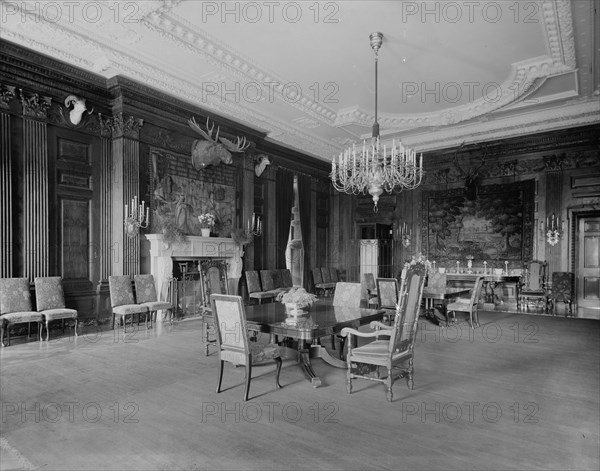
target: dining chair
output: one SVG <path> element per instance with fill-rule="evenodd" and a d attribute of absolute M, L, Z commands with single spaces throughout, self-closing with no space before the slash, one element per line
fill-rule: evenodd
<path fill-rule="evenodd" d="M 322 272 L 321 268 L 312 268 L 311 271 L 313 279 L 313 283 L 316 291 L 320 291 L 326 297 L 330 289 L 334 289 L 335 284 L 331 283 L 327 284 L 323 281 Z"/>
<path fill-rule="evenodd" d="M 379 301 L 377 297 L 377 289 L 373 273 L 363 273 L 364 294 L 363 298 L 367 299 L 367 305 L 378 305 Z"/>
<path fill-rule="evenodd" d="M 352 380 L 358 378 L 382 382 L 386 385 L 386 399 L 391 402 L 393 398 L 392 386 L 395 380 L 407 376 L 409 390 L 414 388 L 413 370 L 414 346 L 418 322 L 418 316 L 426 274 L 426 264 L 422 261 L 413 261 L 408 268 L 405 281 L 402 285 L 393 324 L 390 326 L 378 321 L 374 321 L 369 324 L 372 329 L 377 329 L 370 332 L 364 332 L 348 327 L 342 328 L 341 335 L 348 338 L 347 369 L 347 386 L 348 394 L 352 393 Z M 375 340 L 362 346 L 353 348 L 353 337 L 358 337 Z M 386 368 L 388 374 L 382 378 L 380 374 L 379 368 Z M 398 368 L 408 361 L 408 367 L 397 372 L 393 369 Z"/>
<path fill-rule="evenodd" d="M 120 327 L 122 320 L 124 332 L 127 333 L 127 324 L 126 322 L 127 316 L 131 316 L 131 324 L 133 325 L 134 314 L 138 314 L 138 326 L 141 313 L 145 315 L 145 325 L 147 329 L 147 323 L 149 311 L 148 306 L 136 304 L 130 276 L 126 275 L 124 276 L 109 276 L 109 287 L 112 311 L 112 327 L 115 328 L 115 322 L 118 316 L 118 327 Z"/>
<path fill-rule="evenodd" d="M 169 314 L 169 323 L 173 324 L 173 306 L 171 303 L 163 301 L 158 301 L 154 278 L 152 274 L 146 274 L 144 275 L 134 275 L 135 293 L 135 297 L 137 304 L 148 307 L 151 327 L 153 320 L 156 321 L 157 313 L 158 310 L 166 310 Z"/>
<path fill-rule="evenodd" d="M 224 365 L 226 361 L 235 365 L 245 365 L 245 378 L 244 401 L 248 400 L 253 365 L 262 361 L 270 359 L 276 361 L 276 387 L 281 388 L 279 381 L 282 361 L 279 347 L 275 344 L 262 344 L 249 339 L 243 302 L 241 296 L 233 295 L 210 294 L 210 301 L 214 318 L 216 334 L 216 343 L 219 355 L 217 393 L 221 392 Z"/>
<path fill-rule="evenodd" d="M 209 356 L 209 347 L 217 345 L 216 335 L 214 327 L 214 316 L 210 300 L 211 294 L 229 294 L 227 276 L 227 265 L 225 261 L 221 260 L 204 260 L 200 262 L 199 267 L 204 290 L 203 299 L 203 307 L 201 315 L 203 338 L 205 345 L 205 356 Z M 213 336 L 211 339 L 211 332 Z"/>
<path fill-rule="evenodd" d="M 377 291 L 377 295 L 379 302 L 379 309 L 385 309 L 389 310 L 391 309 L 395 310 L 398 302 L 398 280 L 394 278 L 376 278 Z"/>
<path fill-rule="evenodd" d="M 448 325 L 448 319 L 451 312 L 455 322 L 456 319 L 455 312 L 465 312 L 469 313 L 470 325 L 472 329 L 476 326 L 479 326 L 478 315 L 478 303 L 480 294 L 484 280 L 484 277 L 477 277 L 476 279 L 469 298 L 458 298 L 446 306 L 446 325 Z"/>
<path fill-rule="evenodd" d="M 43 315 L 36 311 L 33 311 L 31 302 L 30 285 L 28 278 L 0 278 L 0 344 L 3 346 L 10 346 L 10 327 L 17 324 L 28 323 L 28 328 L 27 332 L 30 336 L 30 326 L 32 322 L 38 323 L 38 338 L 41 342 Z M 5 332 L 7 337 L 7 344 L 4 343 Z"/>
<path fill-rule="evenodd" d="M 551 303 L 552 308 L 547 308 L 548 312 L 556 314 L 557 302 L 563 302 L 568 309 L 568 313 L 572 316 L 572 302 L 573 296 L 574 274 L 570 272 L 553 272 L 551 277 L 552 281 L 552 285 L 548 299 L 548 307 Z"/>
<path fill-rule="evenodd" d="M 65 320 L 69 319 L 74 321 L 74 333 L 77 337 L 78 313 L 75 309 L 66 308 L 65 303 L 61 277 L 37 277 L 34 279 L 36 298 L 36 307 L 38 312 L 42 314 L 46 329 L 46 342 L 49 338 L 49 322 L 57 320 L 62 320 L 62 329 L 64 333 Z"/>
<path fill-rule="evenodd" d="M 273 300 L 277 294 L 276 292 L 264 291 L 262 288 L 258 271 L 254 270 L 246 270 L 245 273 L 246 280 L 248 293 L 250 299 L 257 299 L 260 305 L 264 299 L 269 299 Z"/>
<path fill-rule="evenodd" d="M 342 307 L 360 307 L 362 298 L 361 293 L 361 283 L 339 282 L 336 285 L 334 296 L 332 303 L 333 306 Z M 340 343 L 339 350 L 339 356 L 342 360 L 344 356 L 344 350 L 346 338 L 339 335 L 339 333 L 331 334 L 331 339 L 332 349 L 335 349 L 335 338 L 337 337 Z"/>
<path fill-rule="evenodd" d="M 537 306 L 545 309 L 548 303 L 548 298 L 546 289 L 548 261 L 531 260 L 524 265 L 524 282 L 519 291 L 519 305 L 527 311 L 532 300 L 533 300 Z"/>

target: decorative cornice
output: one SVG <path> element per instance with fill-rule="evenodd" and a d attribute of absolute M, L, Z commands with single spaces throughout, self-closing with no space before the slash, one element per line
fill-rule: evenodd
<path fill-rule="evenodd" d="M 139 131 L 143 124 L 143 119 L 137 118 L 130 116 L 124 117 L 122 113 L 118 113 L 115 117 L 103 118 L 101 114 L 98 115 L 98 119 L 101 130 L 101 134 L 105 136 L 109 135 L 114 138 L 123 137 L 134 139 L 139 139 Z"/>
<path fill-rule="evenodd" d="M 36 93 L 26 97 L 22 89 L 19 89 L 23 112 L 23 116 L 46 121 L 48 118 L 48 111 L 51 105 L 52 97 L 42 96 L 42 100 L 40 102 L 40 96 Z"/>
<path fill-rule="evenodd" d="M 0 84 L 0 109 L 9 109 L 9 103 L 15 96 L 15 87 L 7 85 Z"/>

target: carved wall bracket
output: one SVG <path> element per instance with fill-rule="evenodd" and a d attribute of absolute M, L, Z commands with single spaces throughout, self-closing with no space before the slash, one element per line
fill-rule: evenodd
<path fill-rule="evenodd" d="M 48 111 L 51 105 L 52 99 L 51 97 L 44 96 L 40 97 L 36 92 L 28 97 L 27 98 L 22 89 L 19 89 L 20 93 L 20 98 L 23 108 L 23 116 L 43 120 L 48 120 Z"/>
<path fill-rule="evenodd" d="M 7 85 L 0 84 L 0 109 L 9 109 L 9 103 L 15 96 L 15 87 Z"/>
<path fill-rule="evenodd" d="M 102 136 L 108 135 L 114 138 L 121 137 L 127 137 L 133 139 L 139 139 L 139 132 L 143 124 L 143 119 L 131 116 L 124 117 L 122 113 L 119 113 L 113 117 L 105 118 L 99 113 L 98 118 Z"/>

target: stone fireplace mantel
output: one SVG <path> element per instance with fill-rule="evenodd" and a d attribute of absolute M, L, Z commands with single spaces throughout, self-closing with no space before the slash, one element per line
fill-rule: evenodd
<path fill-rule="evenodd" d="M 241 247 L 234 243 L 233 239 L 229 238 L 204 237 L 196 236 L 186 236 L 186 241 L 173 243 L 163 243 L 163 234 L 146 234 L 145 236 L 150 243 L 150 270 L 154 277 L 157 291 L 162 300 L 166 300 L 166 287 L 173 274 L 173 261 L 178 259 L 183 260 L 206 259 L 224 259 L 227 263 L 228 269 L 227 274 L 229 281 L 230 294 L 237 294 L 237 288 L 242 269 L 242 258 L 243 252 Z"/>

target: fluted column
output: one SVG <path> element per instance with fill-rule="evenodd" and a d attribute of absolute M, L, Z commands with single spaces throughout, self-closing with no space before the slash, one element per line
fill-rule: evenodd
<path fill-rule="evenodd" d="M 37 276 L 49 276 L 49 270 L 50 243 L 49 236 L 49 200 L 48 187 L 49 183 L 47 143 L 47 113 L 52 99 L 48 97 L 40 97 L 36 94 L 27 97 L 21 89 L 20 94 L 23 110 L 23 254 L 23 275 L 31 280 Z"/>
<path fill-rule="evenodd" d="M 0 278 L 12 277 L 13 273 L 13 244 L 12 233 L 13 229 L 12 208 L 12 180 L 13 176 L 11 158 L 11 149 L 10 114 L 3 110 L 8 110 L 9 106 L 9 101 L 15 96 L 14 87 L 8 87 L 4 86 L 0 91 Z"/>
<path fill-rule="evenodd" d="M 111 156 L 111 180 L 109 184 L 111 188 L 111 209 L 112 233 L 110 275 L 129 275 L 140 274 L 140 235 L 131 238 L 126 235 L 124 223 L 124 205 L 129 204 L 134 196 L 139 196 L 139 131 L 144 121 L 130 116 L 124 117 L 121 113 L 112 118 L 104 119 L 100 116 L 101 127 L 110 131 L 112 137 Z"/>
<path fill-rule="evenodd" d="M 112 163 L 112 141 L 102 136 L 101 141 L 100 168 L 99 183 L 99 209 L 100 213 L 99 218 L 99 279 L 102 283 L 108 281 L 108 277 L 112 272 L 112 262 L 113 256 L 118 255 L 119 251 L 114 243 L 112 243 L 112 229 L 113 225 L 112 216 L 112 177 L 111 173 Z"/>

